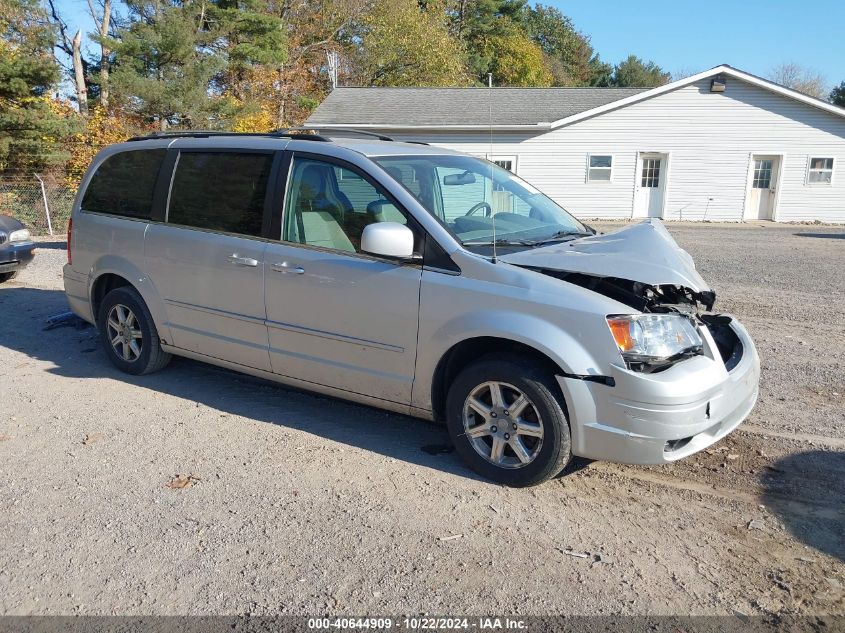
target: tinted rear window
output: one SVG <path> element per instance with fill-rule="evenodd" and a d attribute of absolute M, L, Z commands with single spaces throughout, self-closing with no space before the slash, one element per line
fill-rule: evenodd
<path fill-rule="evenodd" d="M 242 154 L 231 152 L 212 153 L 200 152 L 188 152 L 180 154 L 172 186 L 168 216 L 168 223 L 257 237 L 261 236 L 264 202 L 273 158 L 271 154 L 252 153 Z"/>
<path fill-rule="evenodd" d="M 107 158 L 97 170 L 84 194 L 81 206 L 83 210 L 136 218 L 149 219 L 151 214 L 154 189 L 159 170 L 166 153 L 164 148 L 154 150 L 136 150 L 119 153 Z"/>

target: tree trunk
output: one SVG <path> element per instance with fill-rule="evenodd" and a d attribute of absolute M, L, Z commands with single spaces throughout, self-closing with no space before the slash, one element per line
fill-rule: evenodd
<path fill-rule="evenodd" d="M 77 100 L 80 114 L 84 116 L 88 116 L 87 90 L 81 56 L 81 31 L 78 30 L 72 41 L 72 62 Z"/>
<path fill-rule="evenodd" d="M 111 6 L 111 0 L 105 0 L 103 7 L 103 17 L 100 24 L 99 33 L 101 40 L 101 60 L 100 83 L 100 101 L 103 107 L 107 109 L 109 102 L 109 79 L 110 65 L 109 56 L 111 52 L 105 43 L 105 38 L 107 38 L 109 33 Z"/>
<path fill-rule="evenodd" d="M 285 82 L 284 69 L 278 69 L 278 75 L 280 86 L 278 93 L 277 121 L 276 125 L 277 129 L 281 129 L 285 127 L 286 110 L 287 94 L 288 90 Z"/>

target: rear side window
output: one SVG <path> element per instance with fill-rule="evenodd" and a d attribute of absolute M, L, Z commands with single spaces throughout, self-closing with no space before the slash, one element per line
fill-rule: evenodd
<path fill-rule="evenodd" d="M 263 209 L 273 158 L 272 154 L 221 152 L 185 152 L 180 154 L 172 184 L 167 222 L 180 225 L 256 237 L 260 237 L 262 233 Z"/>
<path fill-rule="evenodd" d="M 104 213 L 134 218 L 149 219 L 151 215 L 154 190 L 159 170 L 166 154 L 166 149 L 135 150 L 118 153 L 106 159 L 99 167 L 92 178 L 83 197 L 81 208 L 86 211 Z"/>

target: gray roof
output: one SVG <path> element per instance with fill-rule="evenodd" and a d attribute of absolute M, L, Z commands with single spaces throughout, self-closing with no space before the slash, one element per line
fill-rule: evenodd
<path fill-rule="evenodd" d="M 312 114 L 306 122 L 307 126 L 329 125 L 407 127 L 430 126 L 485 126 L 490 124 L 490 90 L 486 88 L 336 88 Z M 494 126 L 529 126 L 552 122 L 649 90 L 648 88 L 492 88 L 492 117 Z"/>

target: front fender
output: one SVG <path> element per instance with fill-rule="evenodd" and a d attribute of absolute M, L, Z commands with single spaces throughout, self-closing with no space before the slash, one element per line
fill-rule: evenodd
<path fill-rule="evenodd" d="M 520 343 L 537 350 L 550 358 L 567 374 L 601 375 L 598 362 L 585 347 L 579 337 L 563 329 L 560 325 L 526 313 L 504 310 L 483 310 L 463 314 L 446 322 L 432 334 L 432 344 L 426 347 L 435 350 L 439 358 L 455 345 L 471 338 L 492 337 L 501 338 Z"/>
<path fill-rule="evenodd" d="M 502 338 L 528 346 L 547 356 L 566 374 L 585 376 L 604 376 L 620 357 L 604 316 L 626 309 L 622 305 L 586 289 L 543 275 L 505 264 L 494 265 L 466 255 L 459 262 L 463 271 L 459 276 L 424 270 L 422 278 L 416 367 L 411 406 L 431 412 L 433 381 L 439 362 L 453 346 L 464 341 L 484 337 Z"/>

